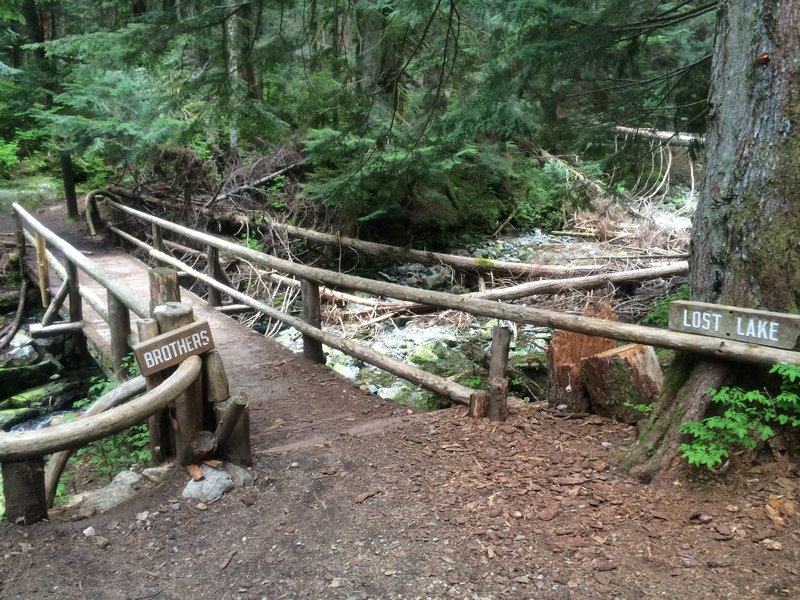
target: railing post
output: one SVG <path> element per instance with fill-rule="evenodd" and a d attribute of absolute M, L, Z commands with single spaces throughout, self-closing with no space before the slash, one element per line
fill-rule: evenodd
<path fill-rule="evenodd" d="M 219 262 L 219 251 L 216 246 L 208 245 L 206 250 L 207 256 L 207 261 L 206 274 L 215 280 L 219 281 L 219 273 L 220 269 Z M 208 284 L 207 289 L 207 302 L 209 306 L 218 307 L 222 305 L 221 291 L 214 287 Z"/>
<path fill-rule="evenodd" d="M 201 372 L 192 384 L 174 401 L 174 425 L 176 445 L 176 460 L 184 466 L 193 463 L 194 453 L 192 445 L 196 435 L 203 430 L 204 413 L 203 396 L 203 373 Z M 194 322 L 193 310 L 190 304 L 175 302 L 170 302 L 156 307 L 154 315 L 158 323 L 159 332 L 163 334 Z"/>
<path fill-rule="evenodd" d="M 505 377 L 511 336 L 511 332 L 508 328 L 500 326 L 494 326 L 490 353 L 488 401 L 487 415 L 491 421 L 506 420 L 508 415 L 507 399 L 508 381 Z"/>
<path fill-rule="evenodd" d="M 124 359 L 129 352 L 128 339 L 130 332 L 130 320 L 128 308 L 109 290 L 107 290 L 108 324 L 110 329 L 111 341 L 110 347 L 111 355 L 111 363 L 115 378 L 119 381 L 126 379 L 127 375 L 123 367 Z"/>
<path fill-rule="evenodd" d="M 151 227 L 153 243 L 153 248 L 161 252 L 165 251 L 163 240 L 162 230 L 156 223 L 152 223 Z"/>
<path fill-rule="evenodd" d="M 168 408 L 148 418 L 149 444 L 152 462 L 157 465 L 164 460 L 165 456 L 174 455 L 174 440 L 170 433 Z M 157 321 L 152 318 L 137 320 L 137 331 L 141 343 L 160 334 Z M 145 377 L 146 390 L 152 390 L 166 379 L 164 372 L 158 372 Z M 171 440 L 172 445 L 168 446 Z"/>
<path fill-rule="evenodd" d="M 302 278 L 301 283 L 303 320 L 310 325 L 316 328 L 321 328 L 320 300 L 319 284 Z M 321 364 L 325 364 L 325 358 L 321 342 L 308 335 L 303 334 L 303 353 L 304 357 L 316 363 Z"/>
<path fill-rule="evenodd" d="M 9 522 L 29 525 L 48 518 L 47 503 L 44 474 L 44 461 L 42 456 L 28 460 L 2 463 L 2 473 L 6 518 Z"/>
<path fill-rule="evenodd" d="M 46 250 L 46 243 L 44 237 L 37 232 L 35 235 L 35 244 L 37 260 L 40 292 L 42 307 L 47 308 L 49 304 L 50 297 L 49 290 L 49 271 Z"/>
<path fill-rule="evenodd" d="M 16 211 L 12 211 L 12 215 L 14 223 L 15 234 L 17 249 L 19 255 L 20 265 L 21 265 L 26 253 L 26 243 L 22 224 L 22 220 L 20 216 Z"/>
<path fill-rule="evenodd" d="M 71 261 L 67 259 L 65 262 L 65 268 L 67 276 L 68 292 L 69 308 L 70 322 L 77 322 L 82 321 L 83 317 L 82 304 L 82 299 L 80 294 L 79 279 L 79 271 L 76 265 Z"/>
<path fill-rule="evenodd" d="M 150 298 L 150 314 L 152 316 L 156 307 L 170 302 L 181 302 L 180 288 L 178 284 L 177 271 L 170 267 L 156 267 L 148 271 Z"/>

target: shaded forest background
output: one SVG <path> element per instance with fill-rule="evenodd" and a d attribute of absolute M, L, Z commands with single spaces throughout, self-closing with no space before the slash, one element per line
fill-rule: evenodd
<path fill-rule="evenodd" d="M 568 164 L 620 194 L 631 191 L 651 160 L 649 142 L 621 138 L 613 128 L 619 125 L 684 132 L 704 132 L 716 3 L 699 1 L 651 2 L 548 0 L 305 0 L 267 0 L 238 2 L 3 0 L 0 11 L 0 175 L 7 178 L 56 168 L 59 148 L 70 149 L 86 186 L 95 187 L 110 181 L 169 188 L 170 193 L 188 198 L 200 191 L 213 194 L 227 179 L 291 168 L 261 188 L 261 201 L 295 221 L 322 218 L 345 231 L 371 237 L 418 239 L 440 244 L 455 232 L 493 232 L 500 222 L 519 227 L 551 229 L 559 226 L 565 201 L 580 202 L 580 190 L 568 185 Z M 547 160 L 552 153 L 566 162 Z"/>

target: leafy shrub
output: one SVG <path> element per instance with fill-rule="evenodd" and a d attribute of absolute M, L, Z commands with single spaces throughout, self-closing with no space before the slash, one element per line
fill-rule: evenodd
<path fill-rule="evenodd" d="M 679 287 L 676 291 L 652 302 L 652 307 L 649 313 L 640 320 L 640 324 L 647 325 L 652 325 L 658 327 L 667 327 L 669 319 L 669 307 L 671 303 L 675 301 L 688 300 L 690 296 L 689 286 L 685 284 Z"/>
<path fill-rule="evenodd" d="M 18 155 L 19 147 L 17 141 L 7 142 L 1 139 L 0 140 L 0 177 L 9 177 L 11 173 L 11 168 L 15 166 L 19 163 Z"/>
<path fill-rule="evenodd" d="M 775 435 L 777 427 L 797 428 L 800 424 L 800 365 L 778 364 L 771 368 L 770 373 L 777 373 L 781 378 L 780 392 L 773 398 L 768 392 L 756 390 L 745 391 L 737 387 L 726 387 L 719 390 L 711 390 L 712 402 L 723 408 L 722 414 L 708 417 L 700 421 L 688 421 L 681 424 L 678 431 L 693 436 L 693 441 L 681 444 L 679 450 L 691 465 L 704 466 L 711 469 L 720 464 L 738 449 L 752 449 Z"/>

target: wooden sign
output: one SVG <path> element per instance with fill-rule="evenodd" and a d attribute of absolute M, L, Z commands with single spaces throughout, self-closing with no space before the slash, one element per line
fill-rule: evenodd
<path fill-rule="evenodd" d="M 778 348 L 793 349 L 797 344 L 800 333 L 800 316 L 773 312 L 752 310 L 729 306 L 687 301 L 677 301 L 670 304 L 669 328 L 678 331 L 759 344 Z"/>
<path fill-rule="evenodd" d="M 148 376 L 170 367 L 178 364 L 188 357 L 208 352 L 215 347 L 209 326 L 207 321 L 198 321 L 134 345 L 133 350 L 143 376 Z"/>

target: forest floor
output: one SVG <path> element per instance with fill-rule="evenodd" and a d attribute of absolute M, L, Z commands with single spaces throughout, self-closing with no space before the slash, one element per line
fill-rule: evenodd
<path fill-rule="evenodd" d="M 144 485 L 135 499 L 110 511 L 85 517 L 54 509 L 50 520 L 26 527 L 5 522 L 0 527 L 0 598 L 157 598 L 341 598 L 590 599 L 599 598 L 800 598 L 800 524 L 794 506 L 800 482 L 796 464 L 734 465 L 725 475 L 701 477 L 680 469 L 668 478 L 647 486 L 627 477 L 617 465 L 635 437 L 634 428 L 595 416 L 572 420 L 551 412 L 542 403 L 514 403 L 507 423 L 470 420 L 461 407 L 421 414 L 364 392 L 336 375 L 277 346 L 247 378 L 236 381 L 250 396 L 254 486 L 235 490 L 209 505 L 180 497 L 188 476 L 180 467 L 171 468 L 164 483 Z M 255 359 L 243 344 L 239 364 L 246 365 Z M 90 538 L 82 532 L 90 526 L 98 533 Z"/>

